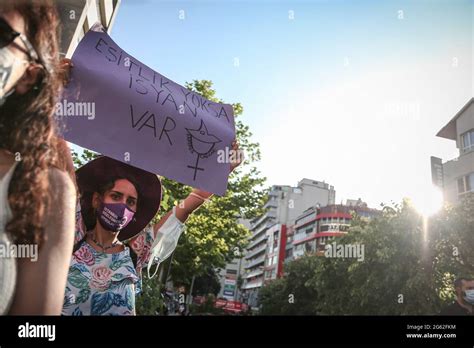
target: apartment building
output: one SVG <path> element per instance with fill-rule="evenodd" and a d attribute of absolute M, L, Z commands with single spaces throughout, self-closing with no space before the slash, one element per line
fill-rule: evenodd
<path fill-rule="evenodd" d="M 443 162 L 441 158 L 431 157 L 431 166 L 433 183 L 443 190 L 444 200 L 449 203 L 454 204 L 458 202 L 464 195 L 470 192 L 474 192 L 474 98 L 471 98 L 464 106 L 437 134 L 436 136 L 454 141 L 459 151 L 459 156 L 449 161 Z"/>
<path fill-rule="evenodd" d="M 345 205 L 341 204 L 331 204 L 323 207 L 318 205 L 309 208 L 296 218 L 294 225 L 289 229 L 293 232 L 287 236 L 285 262 L 289 262 L 306 254 L 323 254 L 326 244 L 331 243 L 334 238 L 340 237 L 348 233 L 352 218 L 352 213 L 368 218 L 372 218 L 379 215 L 380 211 L 368 207 L 366 203 L 359 199 L 357 200 L 347 200 Z"/>
<path fill-rule="evenodd" d="M 298 182 L 296 187 L 285 185 L 275 185 L 271 187 L 268 199 L 264 206 L 267 210 L 264 214 L 251 221 L 251 230 L 252 234 L 244 257 L 245 261 L 244 266 L 243 284 L 242 288 L 244 301 L 254 307 L 258 305 L 258 292 L 265 282 L 282 275 L 283 269 L 283 262 L 285 257 L 287 236 L 287 226 L 291 225 L 295 218 L 308 208 L 317 204 L 324 205 L 335 203 L 335 192 L 334 187 L 324 182 L 309 179 L 305 178 Z"/>

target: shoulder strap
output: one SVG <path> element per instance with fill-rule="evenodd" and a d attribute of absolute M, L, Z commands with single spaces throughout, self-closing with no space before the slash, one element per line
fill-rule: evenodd
<path fill-rule="evenodd" d="M 73 255 L 82 245 L 85 241 L 87 236 L 87 233 L 80 241 L 75 244 L 73 248 L 73 253 L 72 251 Z"/>
<path fill-rule="evenodd" d="M 129 253 L 133 263 L 135 270 L 137 266 L 137 255 L 135 251 L 127 244 L 126 244 L 129 249 Z"/>

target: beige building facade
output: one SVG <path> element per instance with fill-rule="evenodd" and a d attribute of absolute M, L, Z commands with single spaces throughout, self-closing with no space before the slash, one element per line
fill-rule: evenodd
<path fill-rule="evenodd" d="M 440 159 L 435 157 L 431 157 L 433 183 L 442 188 L 445 201 L 452 204 L 458 203 L 462 196 L 470 192 L 474 192 L 474 98 L 471 98 L 466 104 L 437 134 L 438 137 L 449 139 L 454 141 L 459 151 L 459 156 L 455 159 L 444 162 Z"/>

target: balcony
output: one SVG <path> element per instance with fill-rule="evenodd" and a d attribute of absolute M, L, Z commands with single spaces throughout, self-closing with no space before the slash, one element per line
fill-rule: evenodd
<path fill-rule="evenodd" d="M 265 260 L 265 255 L 262 256 L 254 260 L 248 261 L 247 266 L 246 264 L 245 269 L 253 268 L 254 267 L 260 264 L 263 264 Z"/>
<path fill-rule="evenodd" d="M 263 222 L 267 219 L 276 218 L 276 212 L 271 210 L 265 213 L 253 223 L 251 228 L 252 230 L 259 227 L 257 226 Z"/>
<path fill-rule="evenodd" d="M 271 199 L 269 200 L 265 203 L 263 207 L 264 209 L 271 208 L 277 208 L 278 206 L 278 204 L 276 200 L 275 199 Z"/>
<path fill-rule="evenodd" d="M 246 249 L 249 250 L 256 246 L 257 245 L 267 240 L 267 236 L 264 234 L 259 237 L 251 242 L 247 247 Z"/>
<path fill-rule="evenodd" d="M 266 243 L 264 244 L 261 245 L 263 246 L 258 247 L 250 252 L 245 256 L 245 259 L 249 259 L 256 256 L 262 252 L 264 252 L 266 248 Z"/>
<path fill-rule="evenodd" d="M 247 274 L 242 278 L 247 279 L 255 277 L 263 274 L 264 270 L 259 268 L 260 269 L 258 269 Z"/>
<path fill-rule="evenodd" d="M 253 281 L 245 284 L 242 288 L 244 290 L 260 287 L 263 285 L 263 279 L 258 279 L 260 280 Z"/>
<path fill-rule="evenodd" d="M 267 231 L 267 229 L 275 225 L 275 222 L 271 221 L 270 221 L 264 225 L 261 226 L 261 227 L 254 231 L 252 231 L 252 237 L 254 238 Z"/>
<path fill-rule="evenodd" d="M 463 154 L 459 157 L 449 161 L 443 163 L 443 170 L 445 177 L 445 181 L 453 181 L 457 178 L 464 175 L 468 174 L 474 170 L 474 150 Z"/>

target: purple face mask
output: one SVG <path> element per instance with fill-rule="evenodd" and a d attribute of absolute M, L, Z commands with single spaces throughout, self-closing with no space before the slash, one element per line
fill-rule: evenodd
<path fill-rule="evenodd" d="M 132 220 L 135 213 L 127 207 L 127 205 L 123 203 L 104 203 L 102 201 L 97 211 L 99 222 L 102 226 L 106 230 L 114 232 L 118 232 L 127 226 L 130 221 Z"/>

